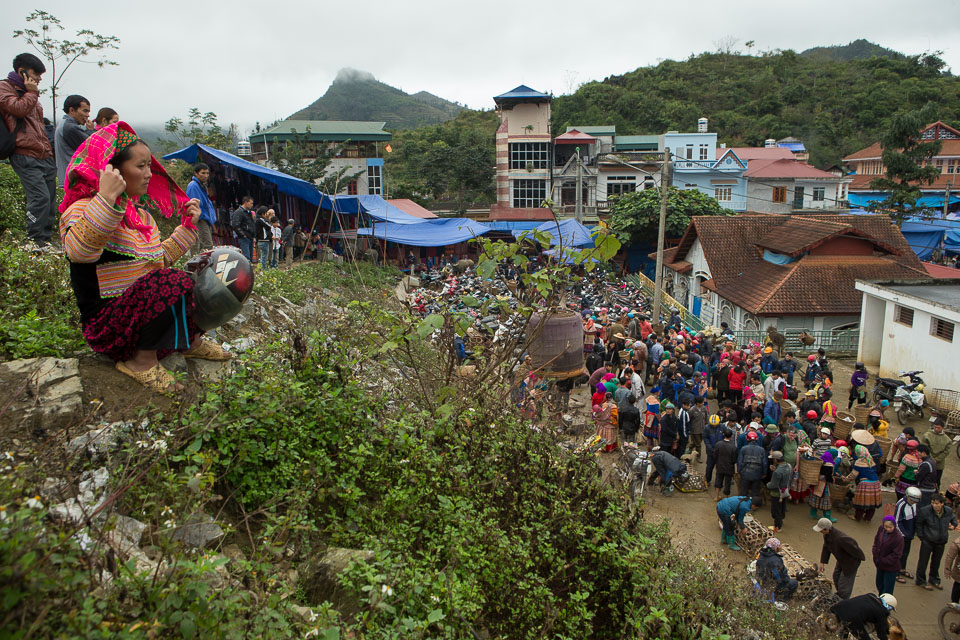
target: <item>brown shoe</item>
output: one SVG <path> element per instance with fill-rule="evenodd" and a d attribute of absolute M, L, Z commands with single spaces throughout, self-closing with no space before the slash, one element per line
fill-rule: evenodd
<path fill-rule="evenodd" d="M 209 340 L 199 339 L 190 350 L 183 353 L 185 358 L 194 358 L 205 359 L 215 361 L 226 361 L 232 358 L 232 354 L 223 350 L 219 345 Z"/>

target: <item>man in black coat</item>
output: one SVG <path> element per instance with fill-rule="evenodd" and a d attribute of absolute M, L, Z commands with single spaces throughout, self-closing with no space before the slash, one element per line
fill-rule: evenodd
<path fill-rule="evenodd" d="M 921 542 L 915 581 L 917 585 L 929 590 L 936 588 L 941 590 L 939 570 L 945 546 L 948 541 L 948 532 L 957 529 L 958 521 L 950 507 L 945 506 L 943 496 L 934 493 L 929 504 L 920 507 L 915 518 L 916 536 Z M 929 561 L 929 584 L 927 584 L 927 567 Z"/>
<path fill-rule="evenodd" d="M 737 444 L 733 441 L 734 430 L 728 425 L 722 432 L 723 439 L 716 444 L 714 451 L 716 470 L 716 480 L 714 484 L 716 488 L 716 500 L 720 501 L 720 492 L 722 486 L 725 496 L 729 496 L 731 483 L 735 472 L 738 456 Z"/>
<path fill-rule="evenodd" d="M 872 640 L 866 628 L 868 624 L 873 626 L 878 638 L 884 639 L 889 637 L 889 623 L 888 618 L 890 611 L 895 610 L 897 603 L 895 598 L 889 594 L 878 595 L 870 593 L 851 598 L 845 599 L 830 607 L 829 612 L 820 618 L 826 630 L 830 632 L 839 631 L 841 626 L 858 640 Z"/>
<path fill-rule="evenodd" d="M 634 442 L 636 434 L 640 429 L 642 422 L 642 417 L 640 411 L 635 405 L 636 401 L 636 397 L 631 393 L 627 399 L 627 403 L 623 408 L 618 410 L 618 424 L 626 442 Z"/>
<path fill-rule="evenodd" d="M 859 564 L 865 560 L 865 555 L 854 538 L 836 529 L 828 518 L 821 518 L 812 530 L 824 535 L 819 567 L 821 575 L 825 570 L 831 554 L 836 558 L 836 564 L 833 574 L 833 581 L 838 594 L 841 598 L 846 599 L 851 596 Z"/>
<path fill-rule="evenodd" d="M 679 421 L 675 413 L 675 406 L 669 401 L 663 405 L 663 413 L 661 420 L 660 446 L 662 450 L 672 452 L 676 448 L 679 437 Z"/>

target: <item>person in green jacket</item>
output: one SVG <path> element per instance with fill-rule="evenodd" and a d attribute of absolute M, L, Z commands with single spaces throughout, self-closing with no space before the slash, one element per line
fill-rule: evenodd
<path fill-rule="evenodd" d="M 953 443 L 953 439 L 944 433 L 944 421 L 942 417 L 938 417 L 933 424 L 933 427 L 921 436 L 921 441 L 930 447 L 930 454 L 936 463 L 937 473 L 937 490 L 940 490 L 941 482 L 946 458 L 950 448 Z"/>

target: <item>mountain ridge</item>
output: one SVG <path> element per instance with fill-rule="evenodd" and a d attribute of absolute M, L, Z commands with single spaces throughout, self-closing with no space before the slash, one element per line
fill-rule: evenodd
<path fill-rule="evenodd" d="M 290 119 L 319 120 L 385 121 L 387 130 L 413 129 L 421 126 L 441 123 L 453 118 L 465 108 L 426 91 L 420 91 L 412 95 L 378 80 L 371 73 L 350 69 L 341 69 L 325 93 L 311 104 L 289 116 Z"/>

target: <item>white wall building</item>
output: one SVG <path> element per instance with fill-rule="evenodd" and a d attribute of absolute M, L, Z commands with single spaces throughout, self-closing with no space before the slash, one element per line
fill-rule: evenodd
<path fill-rule="evenodd" d="M 896 378 L 898 371 L 921 370 L 929 388 L 942 388 L 960 390 L 960 335 L 957 331 L 960 320 L 960 279 L 928 279 L 883 281 L 857 280 L 855 288 L 863 293 L 860 329 L 859 360 L 870 366 L 879 366 L 879 376 Z"/>

